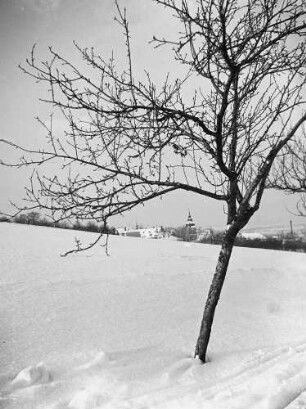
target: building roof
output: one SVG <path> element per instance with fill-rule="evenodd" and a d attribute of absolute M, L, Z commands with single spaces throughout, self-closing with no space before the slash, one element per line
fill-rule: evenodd
<path fill-rule="evenodd" d="M 189 209 L 188 219 L 187 217 L 186 227 L 190 227 L 195 228 L 195 223 L 194 223 Z"/>

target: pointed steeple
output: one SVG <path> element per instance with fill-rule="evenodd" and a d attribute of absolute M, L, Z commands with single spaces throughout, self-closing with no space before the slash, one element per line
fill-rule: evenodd
<path fill-rule="evenodd" d="M 196 226 L 192 218 L 190 210 L 189 211 L 186 224 L 187 236 L 187 240 L 190 241 L 195 241 L 197 238 L 197 231 Z"/>
<path fill-rule="evenodd" d="M 186 227 L 193 228 L 195 228 L 195 223 L 193 221 L 190 210 L 189 209 L 188 219 L 187 217 Z"/>

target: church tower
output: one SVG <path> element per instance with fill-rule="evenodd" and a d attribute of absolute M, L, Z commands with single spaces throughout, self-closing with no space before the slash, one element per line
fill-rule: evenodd
<path fill-rule="evenodd" d="M 188 241 L 195 241 L 197 238 L 197 231 L 195 223 L 194 223 L 189 209 L 189 212 L 186 224 L 186 228 Z"/>

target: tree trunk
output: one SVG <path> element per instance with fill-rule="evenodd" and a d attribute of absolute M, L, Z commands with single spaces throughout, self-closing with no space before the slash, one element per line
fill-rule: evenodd
<path fill-rule="evenodd" d="M 219 255 L 215 273 L 210 287 L 204 311 L 200 331 L 197 342 L 195 351 L 195 355 L 204 363 L 206 362 L 206 355 L 212 327 L 215 311 L 221 292 L 225 278 L 234 243 L 239 229 L 234 230 L 232 225 L 229 230 L 225 234 Z"/>

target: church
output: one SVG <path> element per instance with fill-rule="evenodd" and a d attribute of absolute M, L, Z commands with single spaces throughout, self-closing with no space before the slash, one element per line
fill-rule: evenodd
<path fill-rule="evenodd" d="M 186 229 L 187 237 L 188 241 L 196 241 L 197 239 L 198 234 L 197 233 L 197 229 L 195 224 L 193 220 L 189 209 L 189 212 L 186 224 Z"/>

